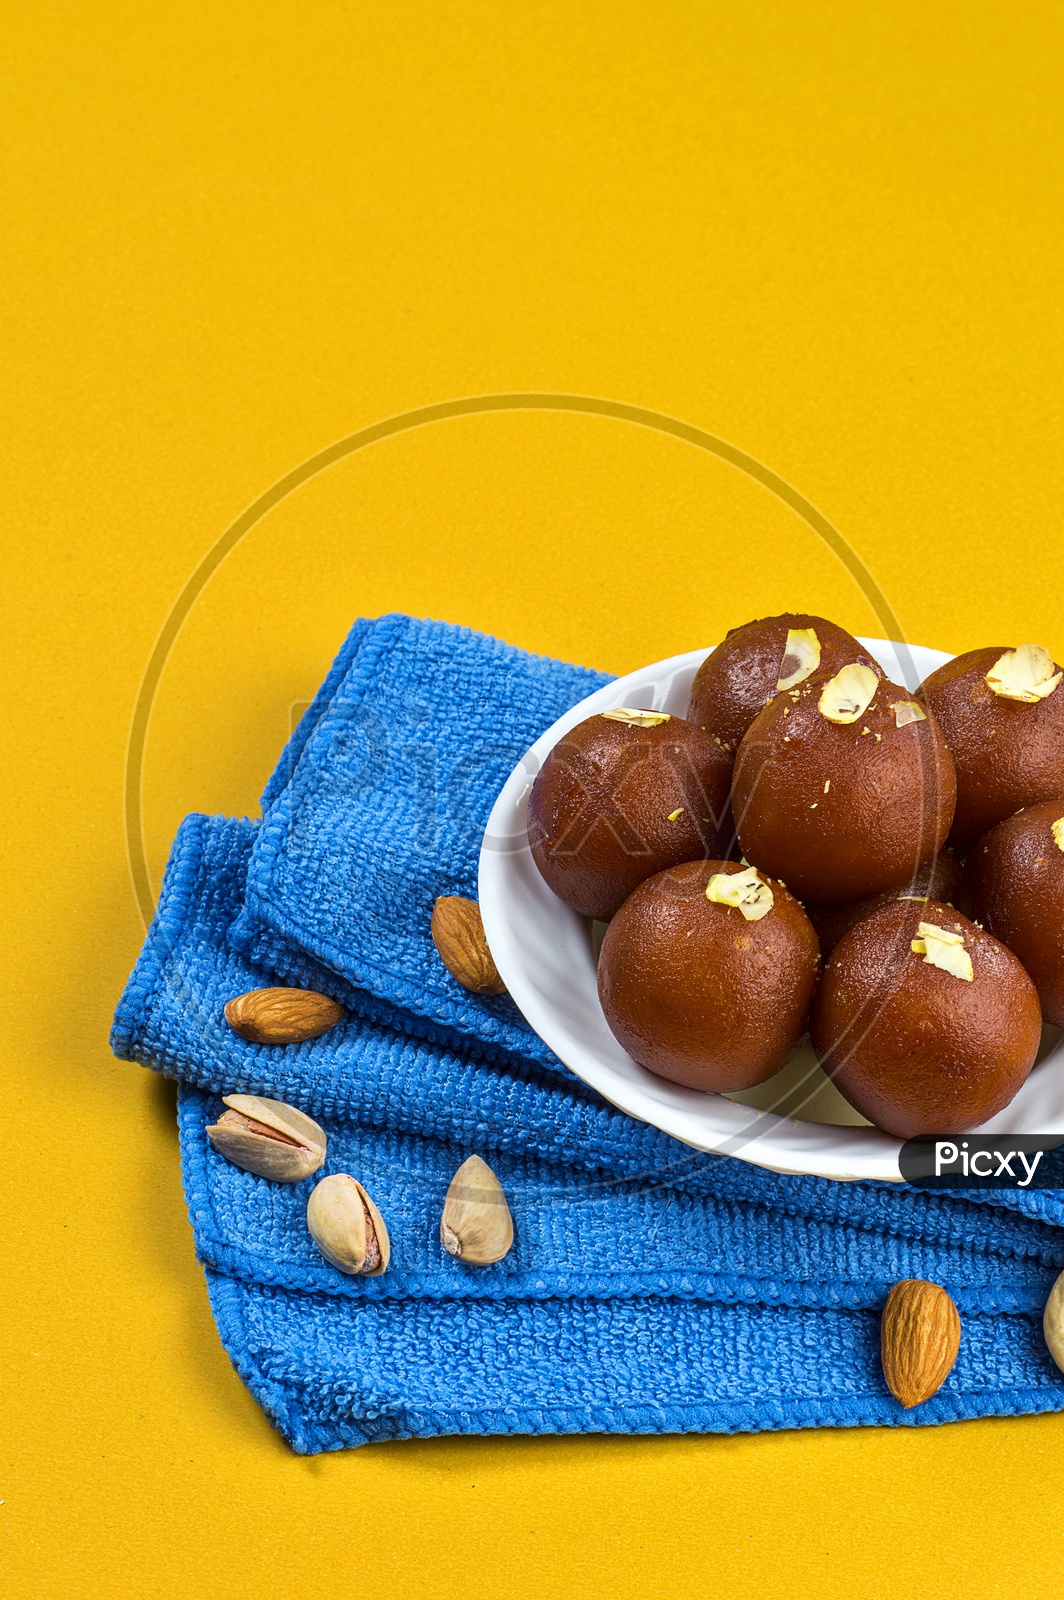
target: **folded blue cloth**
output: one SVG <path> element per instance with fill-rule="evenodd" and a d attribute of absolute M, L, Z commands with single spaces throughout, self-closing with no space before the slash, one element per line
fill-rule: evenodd
<path fill-rule="evenodd" d="M 494 1067 L 351 1018 L 330 1036 L 282 1051 L 240 1041 L 220 1019 L 225 998 L 265 979 L 227 941 L 256 828 L 248 823 L 190 817 L 176 841 L 155 925 L 116 1017 L 115 1048 L 184 1078 L 178 1119 L 188 1208 L 220 1331 L 238 1371 L 296 1450 L 313 1451 L 387 1438 L 455 1431 L 703 1431 L 878 1422 L 921 1422 L 1060 1407 L 1064 1385 L 1040 1338 L 1039 1311 L 1064 1256 L 1064 1232 L 1041 1217 L 942 1193 L 784 1177 L 694 1152 L 606 1107 L 582 1086 L 541 1070 Z M 386 1214 L 394 1250 L 388 1274 L 373 1280 L 347 1279 L 322 1261 L 305 1231 L 305 1202 L 316 1178 L 282 1187 L 237 1170 L 211 1149 L 203 1129 L 222 1110 L 217 1088 L 254 1090 L 292 1100 L 322 1118 L 330 1138 L 326 1171 L 356 1172 Z M 962 1356 L 941 1394 L 917 1413 L 904 1413 L 886 1391 L 878 1364 L 878 1310 L 892 1281 L 924 1276 L 947 1285 L 965 1316 Z M 473 1147 L 492 1160 L 515 1215 L 515 1248 L 501 1264 L 477 1271 L 450 1260 L 439 1245 L 438 1217 L 449 1177 Z"/>
<path fill-rule="evenodd" d="M 906 1412 L 886 1393 L 879 1375 L 879 1314 L 668 1300 L 348 1300 L 322 1294 L 296 1294 L 207 1271 L 208 1289 L 221 1336 L 241 1377 L 296 1452 L 311 1453 L 388 1439 L 456 1434 L 739 1432 L 802 1427 L 927 1423 L 1060 1409 L 1064 1392 L 1046 1383 L 1044 1347 L 1037 1318 L 966 1313 L 960 1357 L 943 1391 L 916 1411 Z"/>
<path fill-rule="evenodd" d="M 449 1432 L 725 1430 L 871 1422 L 921 1422 L 1064 1407 L 1064 1380 L 1043 1346 L 1039 1311 L 1064 1258 L 1064 1207 L 1054 1191 L 957 1196 L 890 1186 L 781 1177 L 729 1159 L 702 1155 L 618 1112 L 526 1042 L 524 1024 L 438 984 L 435 952 L 420 933 L 388 944 L 373 1000 L 400 1011 L 400 981 L 427 989 L 402 1028 L 390 1027 L 370 1002 L 321 1039 L 285 1049 L 250 1045 L 229 1031 L 221 1011 L 230 996 L 270 981 L 248 906 L 266 824 L 189 817 L 177 838 L 154 925 L 115 1017 L 115 1051 L 183 1079 L 179 1120 L 188 1207 L 222 1337 L 237 1369 L 295 1449 L 310 1452 L 376 1439 Z M 392 1266 L 377 1280 L 347 1279 L 321 1261 L 305 1229 L 305 1202 L 315 1180 L 280 1187 L 237 1170 L 210 1148 L 203 1129 L 222 1109 L 216 1092 L 242 1089 L 287 1099 L 319 1118 L 330 1136 L 326 1171 L 354 1171 L 382 1208 L 393 1240 Z M 908 1414 L 887 1393 L 878 1363 L 878 1312 L 891 1282 L 925 1276 L 949 1287 L 963 1314 L 960 1360 L 938 1397 Z M 516 1225 L 515 1247 L 501 1264 L 477 1271 L 449 1260 L 438 1241 L 438 1216 L 450 1174 L 473 1149 L 488 1158 L 507 1190 Z M 361 882 L 355 898 L 385 925 L 421 894 L 427 909 L 442 886 L 470 893 L 476 879 L 460 829 L 437 836 L 438 872 L 417 852 L 407 873 L 397 851 L 383 883 Z M 462 660 L 507 649 L 463 632 L 413 624 L 388 648 L 415 658 L 374 672 L 416 682 L 416 660 L 450 660 L 452 677 L 478 681 Z M 302 786 L 301 768 L 375 625 L 359 625 L 271 784 L 275 808 Z M 353 840 L 372 839 L 379 789 L 355 784 L 345 812 L 332 791 L 324 805 Z M 301 969 L 320 988 L 338 975 L 320 943 Z M 353 960 L 342 982 L 345 996 L 356 995 Z M 330 789 L 328 760 L 316 777 Z M 524 744 L 541 730 L 521 725 Z"/>
<path fill-rule="evenodd" d="M 363 1017 L 430 1039 L 478 1050 L 488 1058 L 510 1051 L 562 1070 L 557 1058 L 524 1021 L 508 996 L 473 997 L 444 970 L 429 932 L 433 903 L 441 893 L 476 897 L 480 845 L 488 812 L 515 763 L 546 727 L 576 702 L 611 680 L 607 676 L 535 656 L 462 628 L 395 615 L 356 626 L 264 794 L 264 820 L 248 869 L 245 911 L 232 937 L 261 965 L 299 985 L 315 980 Z"/>
<path fill-rule="evenodd" d="M 271 981 L 233 946 L 226 934 L 241 914 L 243 885 L 257 830 L 256 823 L 194 815 L 185 820 L 175 842 L 152 930 L 116 1013 L 111 1042 L 118 1056 L 142 1061 L 199 1088 L 220 1092 L 251 1092 L 291 1101 L 317 1117 L 439 1140 L 461 1149 L 529 1155 L 563 1168 L 570 1187 L 575 1173 L 610 1174 L 626 1180 L 710 1193 L 729 1203 L 752 1205 L 972 1249 L 987 1226 L 987 1210 L 1021 1211 L 1044 1227 L 1039 1248 L 1049 1265 L 1064 1261 L 1064 1203 L 1058 1191 L 974 1192 L 968 1197 L 883 1184 L 847 1184 L 775 1174 L 736 1160 L 702 1154 L 613 1108 L 581 1081 L 517 1060 L 489 1064 L 351 1016 L 319 1039 L 285 1049 L 249 1044 L 227 1026 L 222 1012 L 228 998 Z M 997 1241 L 1015 1237 L 1015 1251 L 1030 1254 L 1028 1222 L 1019 1216 L 994 1215 Z"/>

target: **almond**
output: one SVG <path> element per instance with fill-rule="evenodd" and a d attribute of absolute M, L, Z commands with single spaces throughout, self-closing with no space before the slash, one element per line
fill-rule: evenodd
<path fill-rule="evenodd" d="M 825 684 L 818 701 L 818 710 L 828 720 L 841 725 L 855 724 L 864 714 L 880 686 L 878 677 L 872 668 L 863 663 L 856 663 L 845 666 Z"/>
<path fill-rule="evenodd" d="M 912 952 L 923 956 L 925 962 L 968 982 L 974 981 L 974 970 L 971 958 L 964 946 L 963 934 L 951 932 L 933 924 L 921 922 L 918 926 L 918 936 L 911 941 Z"/>
<path fill-rule="evenodd" d="M 435 902 L 431 922 L 432 937 L 444 966 L 462 987 L 478 994 L 499 994 L 505 992 L 505 987 L 489 950 L 479 907 L 474 901 L 459 896 L 440 896 Z"/>
<path fill-rule="evenodd" d="M 1033 705 L 1046 698 L 1056 690 L 1064 675 L 1056 667 L 1049 652 L 1044 646 L 1027 644 L 1005 652 L 985 675 L 985 681 L 997 696 Z"/>
<path fill-rule="evenodd" d="M 788 630 L 785 650 L 776 687 L 778 692 L 791 689 L 797 684 L 806 680 L 819 666 L 821 655 L 820 641 L 814 628 Z"/>
<path fill-rule="evenodd" d="M 705 892 L 706 897 L 710 902 L 739 909 L 746 921 L 759 921 L 773 909 L 774 896 L 770 886 L 761 878 L 754 867 L 747 867 L 744 871 L 728 874 L 716 874 L 711 877 Z"/>
<path fill-rule="evenodd" d="M 884 1375 L 892 1393 L 907 1410 L 929 1399 L 940 1389 L 956 1361 L 960 1339 L 960 1320 L 956 1306 L 946 1291 L 938 1285 L 927 1281 L 909 1279 L 895 1284 L 889 1294 L 883 1314 L 881 1328 L 881 1353 Z"/>
<path fill-rule="evenodd" d="M 248 992 L 229 1001 L 225 1007 L 225 1018 L 231 1028 L 245 1040 L 263 1044 L 282 1044 L 297 1043 L 315 1038 L 337 1024 L 345 1015 L 343 1007 L 330 997 L 316 991 L 285 987 L 271 987 Z"/>

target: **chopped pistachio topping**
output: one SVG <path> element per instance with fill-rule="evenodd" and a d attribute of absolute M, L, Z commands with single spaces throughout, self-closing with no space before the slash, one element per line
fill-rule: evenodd
<path fill-rule="evenodd" d="M 921 922 L 918 927 L 918 937 L 910 942 L 913 953 L 923 956 L 925 962 L 968 982 L 974 981 L 974 973 L 971 957 L 965 948 L 963 935 L 949 931 L 933 924 Z"/>
<path fill-rule="evenodd" d="M 604 718 L 621 722 L 627 725 L 645 728 L 656 727 L 672 719 L 670 714 L 656 711 L 621 707 L 602 713 Z"/>
<path fill-rule="evenodd" d="M 680 816 L 684 814 L 685 808 L 683 807 L 679 807 L 670 813 L 667 820 L 674 823 Z"/>
<path fill-rule="evenodd" d="M 819 639 L 814 629 L 789 629 L 776 691 L 788 690 L 809 677 L 819 665 L 821 654 Z"/>
<path fill-rule="evenodd" d="M 910 724 L 927 720 L 925 711 L 917 702 L 909 700 L 892 703 L 891 708 L 895 714 L 896 727 L 900 729 Z"/>
<path fill-rule="evenodd" d="M 1027 644 L 1004 653 L 986 674 L 986 682 L 993 692 L 1000 697 L 1032 705 L 1046 698 L 1057 689 L 1063 674 L 1059 671 L 1054 672 L 1054 664 L 1048 650 L 1039 645 Z"/>
<path fill-rule="evenodd" d="M 1064 816 L 1053 823 L 1051 831 L 1055 842 L 1059 849 L 1064 853 Z"/>
<path fill-rule="evenodd" d="M 773 893 L 769 885 L 760 879 L 755 868 L 750 867 L 741 872 L 716 874 L 712 877 L 705 892 L 707 900 L 713 903 L 739 909 L 746 921 L 758 921 L 771 911 L 774 901 Z"/>

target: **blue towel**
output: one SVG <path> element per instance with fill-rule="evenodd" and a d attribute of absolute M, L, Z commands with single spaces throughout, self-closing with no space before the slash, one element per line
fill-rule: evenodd
<path fill-rule="evenodd" d="M 563 1071 L 556 1057 L 529 1027 L 508 996 L 471 996 L 442 968 L 429 935 L 432 906 L 441 893 L 476 897 L 477 867 L 485 820 L 502 784 L 523 752 L 561 713 L 611 679 L 607 676 L 538 657 L 462 628 L 395 615 L 356 626 L 264 794 L 264 821 L 248 869 L 245 911 L 232 936 L 257 962 L 294 983 L 307 984 L 315 971 L 323 987 L 365 1018 L 492 1058 L 513 1052 Z"/>
<path fill-rule="evenodd" d="M 1064 1259 L 1064 1208 L 1055 1193 L 959 1195 L 777 1176 L 739 1162 L 699 1154 L 613 1110 L 551 1058 L 538 1059 L 523 1024 L 439 983 L 435 953 L 421 932 L 389 944 L 372 1001 L 399 1013 L 403 981 L 412 1005 L 401 1027 L 367 1004 L 322 1039 L 280 1050 L 240 1041 L 220 1017 L 227 997 L 271 980 L 247 909 L 257 862 L 278 860 L 261 849 L 265 825 L 192 816 L 177 837 L 156 919 L 115 1018 L 115 1051 L 182 1079 L 179 1121 L 188 1208 L 221 1335 L 237 1369 L 295 1450 L 314 1451 L 385 1438 L 453 1432 L 706 1431 L 879 1422 L 917 1423 L 1064 1407 L 1064 1383 L 1040 1337 L 1040 1307 Z M 322 1121 L 331 1139 L 326 1171 L 354 1171 L 381 1205 L 394 1242 L 391 1268 L 378 1280 L 347 1279 L 320 1260 L 305 1230 L 305 1202 L 314 1181 L 280 1187 L 239 1171 L 212 1151 L 202 1129 L 222 1110 L 217 1093 L 241 1088 L 296 1102 Z M 963 1314 L 962 1356 L 941 1393 L 908 1414 L 887 1393 L 878 1364 L 878 1312 L 892 1281 L 925 1276 L 949 1287 Z M 515 1248 L 501 1264 L 477 1271 L 449 1260 L 438 1242 L 439 1211 L 450 1174 L 473 1149 L 487 1157 L 505 1185 L 516 1221 Z M 458 893 L 475 888 L 475 857 L 454 829 L 437 877 L 419 852 L 405 878 L 399 851 L 383 884 L 356 884 L 355 899 L 394 925 L 414 894 L 426 921 L 442 877 Z M 382 675 L 396 715 L 398 678 L 425 679 L 423 640 L 431 662 L 517 654 L 463 632 L 386 619 L 392 657 Z M 327 727 L 334 694 L 381 625 L 359 625 L 268 789 L 275 809 L 300 790 L 302 765 Z M 379 795 L 371 784 L 338 804 L 352 768 L 326 761 L 316 772 L 318 799 L 367 850 Z M 531 661 L 527 707 L 514 724 L 522 749 L 538 732 L 531 706 L 537 681 L 550 678 L 556 693 L 539 723 L 554 718 L 567 669 Z M 303 974 L 322 988 L 337 974 L 320 945 L 300 956 Z M 433 691 L 441 767 L 446 765 L 445 690 Z M 353 964 L 342 977 L 345 996 L 357 995 Z M 495 790 L 485 781 L 477 805 L 489 806 Z M 418 999 L 417 960 L 430 979 Z M 364 714 L 379 714 L 373 694 L 363 696 Z M 295 960 L 291 925 L 280 946 Z"/>

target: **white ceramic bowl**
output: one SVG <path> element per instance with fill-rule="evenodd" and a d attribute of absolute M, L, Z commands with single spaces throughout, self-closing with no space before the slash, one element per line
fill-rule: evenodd
<path fill-rule="evenodd" d="M 772 1080 L 739 1098 L 688 1090 L 649 1073 L 624 1051 L 607 1026 L 597 996 L 595 926 L 569 909 L 548 889 L 535 866 L 527 840 L 527 799 L 545 756 L 563 735 L 590 715 L 622 705 L 685 713 L 692 680 L 708 649 L 668 658 L 621 678 L 583 700 L 541 736 L 510 775 L 489 817 L 479 859 L 479 898 L 488 942 L 504 983 L 528 1022 L 568 1067 L 618 1108 L 698 1149 L 731 1155 L 778 1172 L 818 1175 L 840 1180 L 875 1179 L 899 1181 L 898 1140 L 867 1125 L 825 1078 L 807 1044 Z M 986 1132 L 1064 1133 L 1064 1048 L 1048 1030 L 1042 1061 L 1007 1109 L 985 1125 Z M 951 658 L 940 651 L 863 639 L 892 681 L 914 689 L 928 673 Z"/>

